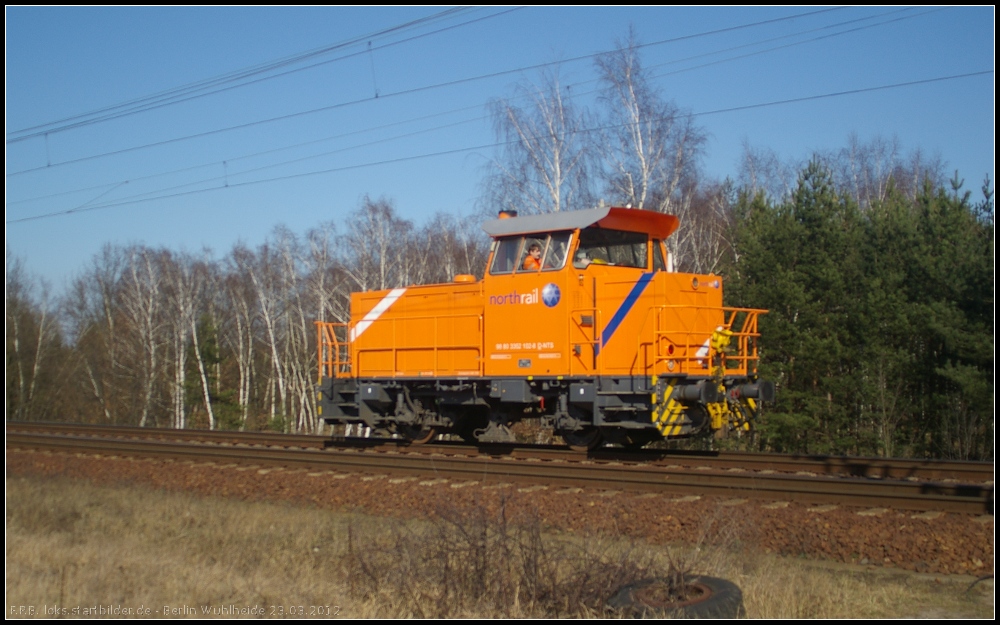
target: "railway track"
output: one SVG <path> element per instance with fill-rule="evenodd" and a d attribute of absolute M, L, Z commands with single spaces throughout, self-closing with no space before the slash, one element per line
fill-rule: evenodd
<path fill-rule="evenodd" d="M 70 425 L 8 423 L 7 450 L 30 449 L 106 455 L 139 456 L 165 459 L 291 467 L 312 470 L 471 480 L 488 483 L 544 484 L 558 486 L 752 498 L 979 514 L 993 512 L 992 464 L 859 458 L 728 453 L 707 454 L 645 451 L 638 453 L 606 449 L 588 453 L 574 452 L 563 448 L 507 445 L 483 447 L 444 443 L 415 446 L 387 439 L 348 439 L 335 442 L 326 437 L 273 434 Z"/>
<path fill-rule="evenodd" d="M 328 436 L 298 435 L 264 432 L 187 430 L 50 423 L 8 423 L 8 432 L 54 432 L 106 438 L 140 438 L 319 449 L 362 449 L 374 452 L 405 451 L 412 453 L 477 456 L 482 455 L 552 461 L 580 461 L 642 463 L 675 468 L 739 470 L 890 479 L 993 484 L 994 464 L 986 462 L 906 459 L 719 451 L 654 450 L 626 451 L 621 449 L 607 448 L 586 452 L 573 451 L 563 446 L 546 445 L 484 444 L 476 445 L 448 442 L 413 445 L 401 440 L 380 438 L 332 438 Z"/>

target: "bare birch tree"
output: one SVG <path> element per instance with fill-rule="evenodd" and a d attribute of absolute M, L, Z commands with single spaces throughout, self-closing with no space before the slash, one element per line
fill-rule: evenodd
<path fill-rule="evenodd" d="M 280 298 L 284 303 L 285 313 L 282 318 L 282 362 L 285 372 L 284 378 L 289 386 L 289 404 L 286 409 L 288 415 L 295 418 L 289 425 L 293 432 L 315 432 L 317 422 L 314 402 L 312 401 L 315 365 L 313 357 L 315 353 L 312 326 L 312 321 L 316 313 L 311 309 L 305 288 L 305 276 L 307 271 L 303 259 L 309 256 L 303 253 L 300 241 L 288 228 L 281 227 L 276 229 L 273 238 L 273 248 L 277 251 L 280 280 Z"/>
<path fill-rule="evenodd" d="M 307 231 L 305 239 L 309 250 L 304 258 L 305 270 L 305 288 L 314 308 L 317 320 L 345 322 L 349 319 L 349 291 L 347 287 L 348 276 L 338 258 L 337 247 L 341 240 L 336 228 L 332 222 L 327 222 Z"/>
<path fill-rule="evenodd" d="M 399 218 L 392 203 L 384 198 L 375 201 L 366 195 L 359 210 L 351 214 L 348 234 L 344 238 L 343 268 L 359 290 L 381 290 L 402 285 L 406 267 L 402 263 L 412 230 L 412 223 Z"/>
<path fill-rule="evenodd" d="M 600 144 L 607 146 L 606 153 L 602 153 L 605 193 L 612 203 L 676 214 L 682 212 L 684 191 L 693 187 L 691 183 L 697 176 L 698 161 L 704 149 L 706 135 L 689 114 L 667 99 L 651 84 L 648 74 L 642 67 L 634 34 L 630 32 L 627 39 L 619 43 L 615 51 L 597 58 L 596 63 L 602 87 L 600 99 L 604 113 Z"/>
<path fill-rule="evenodd" d="M 257 301 L 257 311 L 262 328 L 269 369 L 268 387 L 266 393 L 269 418 L 274 423 L 278 417 L 287 417 L 288 397 L 288 387 L 285 377 L 285 369 L 282 364 L 282 326 L 285 322 L 283 317 L 286 313 L 285 304 L 281 297 L 280 255 L 269 243 L 259 247 L 255 254 L 242 255 L 237 259 L 241 262 L 239 268 L 250 282 Z"/>
<path fill-rule="evenodd" d="M 211 400 L 211 390 L 208 378 L 207 364 L 203 355 L 202 341 L 205 337 L 199 337 L 199 321 L 205 309 L 203 298 L 211 291 L 208 284 L 212 271 L 207 260 L 200 262 L 184 254 L 173 261 L 169 277 L 171 300 L 175 317 L 174 328 L 174 346 L 177 371 L 175 375 L 175 424 L 179 423 L 178 427 L 184 427 L 186 423 L 184 405 L 187 347 L 186 337 L 190 339 L 200 385 L 202 398 L 206 411 L 209 429 L 216 429 L 216 421 Z"/>
<path fill-rule="evenodd" d="M 487 203 L 494 210 L 516 210 L 526 214 L 553 212 L 590 207 L 593 197 L 590 188 L 590 143 L 584 135 L 588 125 L 585 113 L 577 109 L 568 93 L 561 86 L 556 73 L 543 74 L 540 85 L 524 84 L 518 86 L 513 100 L 494 100 L 490 105 L 496 135 L 502 143 L 498 156 L 491 163 L 486 182 Z"/>
<path fill-rule="evenodd" d="M 919 193 L 925 181 L 938 186 L 944 185 L 944 166 L 940 158 L 928 158 L 918 149 L 905 156 L 899 140 L 896 136 L 889 138 L 877 135 L 865 142 L 852 132 L 845 147 L 831 153 L 818 155 L 828 166 L 834 174 L 839 187 L 845 190 L 864 210 L 876 203 L 885 201 L 890 188 L 894 187 L 911 199 Z"/>
<path fill-rule="evenodd" d="M 672 247 L 679 252 L 675 260 L 677 270 L 705 274 L 718 273 L 724 258 L 731 248 L 727 236 L 730 230 L 731 212 L 731 205 L 733 197 L 732 184 L 727 181 L 723 183 L 701 183 L 695 191 L 686 195 L 690 200 L 690 205 L 686 211 L 687 221 L 684 228 L 679 233 L 681 240 Z"/>
<path fill-rule="evenodd" d="M 677 215 L 680 220 L 679 231 L 667 242 L 676 265 L 690 270 L 715 263 L 706 259 L 714 256 L 712 250 L 718 246 L 716 225 L 709 222 L 712 212 L 695 213 L 694 196 L 699 187 L 699 163 L 706 141 L 705 132 L 695 122 L 692 115 L 682 110 L 653 86 L 640 61 L 634 33 L 630 32 L 628 38 L 619 44 L 616 50 L 597 59 L 596 63 L 602 87 L 600 99 L 604 113 L 600 144 L 607 146 L 601 171 L 606 195 L 612 203 Z"/>
<path fill-rule="evenodd" d="M 798 172 L 804 167 L 804 163 L 783 160 L 771 149 L 752 146 L 748 141 L 744 139 L 737 181 L 742 190 L 752 197 L 761 191 L 773 201 L 778 202 L 789 196 L 796 186 Z"/>
<path fill-rule="evenodd" d="M 72 282 L 69 295 L 64 308 L 79 364 L 85 373 L 88 392 L 99 405 L 105 423 L 118 423 L 117 405 L 119 397 L 117 376 L 120 370 L 119 355 L 120 340 L 117 319 L 118 296 L 117 289 L 123 266 L 121 250 L 111 245 L 105 245 L 85 272 Z"/>
<path fill-rule="evenodd" d="M 432 283 L 451 282 L 457 274 L 481 275 L 484 269 L 489 247 L 489 240 L 474 220 L 465 219 L 446 213 L 437 213 L 418 233 L 413 239 L 419 243 L 413 247 L 416 255 L 424 259 L 425 268 L 418 283 Z"/>
<path fill-rule="evenodd" d="M 877 135 L 866 142 L 853 133 L 844 148 L 814 153 L 808 159 L 818 161 L 831 171 L 838 188 L 855 200 L 864 210 L 876 203 L 885 201 L 890 187 L 894 187 L 912 200 L 921 190 L 925 182 L 937 187 L 945 184 L 945 165 L 939 156 L 929 157 L 919 148 L 905 155 L 897 137 L 888 138 Z M 752 146 L 744 140 L 738 182 L 742 190 L 752 195 L 762 191 L 773 201 L 780 201 L 788 197 L 797 184 L 797 172 L 803 169 L 808 161 L 794 158 L 782 159 L 772 149 Z"/>
<path fill-rule="evenodd" d="M 236 359 L 238 383 L 237 390 L 237 401 L 241 411 L 241 430 L 246 429 L 248 420 L 254 380 L 255 330 L 259 317 L 258 310 L 258 300 L 251 280 L 243 269 L 252 262 L 252 252 L 241 245 L 236 245 L 230 253 L 226 262 L 226 274 L 223 279 L 224 302 L 228 310 L 226 327 L 221 336 L 224 344 Z"/>
<path fill-rule="evenodd" d="M 212 319 L 210 298 L 215 291 L 214 284 L 214 272 L 206 253 L 206 259 L 200 262 L 192 262 L 186 263 L 190 268 L 189 282 L 191 287 L 192 298 L 195 305 L 193 313 L 188 319 L 191 329 L 192 345 L 198 370 L 204 404 L 207 413 L 209 429 L 216 430 L 216 419 L 212 402 L 211 389 L 209 381 L 208 364 L 204 355 L 203 346 L 208 337 L 200 334 L 199 329 L 202 316 L 210 320 Z"/>
<path fill-rule="evenodd" d="M 43 283 L 38 283 L 27 275 L 21 262 L 8 252 L 6 256 L 5 274 L 6 296 L 6 369 L 7 373 L 6 412 L 7 418 L 21 421 L 43 418 L 51 412 L 46 405 L 52 403 L 38 401 L 38 391 L 46 374 L 52 375 L 58 364 L 51 360 L 61 342 L 58 330 L 57 317 L 50 304 L 48 287 Z M 41 288 L 40 301 L 36 301 L 34 293 L 36 284 Z"/>
<path fill-rule="evenodd" d="M 133 247 L 125 251 L 125 269 L 123 273 L 120 298 L 122 311 L 129 324 L 136 350 L 142 353 L 139 369 L 140 377 L 140 408 L 139 427 L 145 427 L 148 423 L 153 400 L 154 387 L 159 371 L 163 333 L 162 329 L 163 323 L 161 308 L 163 304 L 161 262 L 156 253 L 146 247 Z"/>

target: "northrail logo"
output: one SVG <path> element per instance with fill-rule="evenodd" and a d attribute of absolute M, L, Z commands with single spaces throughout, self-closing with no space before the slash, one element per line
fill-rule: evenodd
<path fill-rule="evenodd" d="M 553 283 L 549 283 L 542 289 L 542 300 L 545 305 L 550 308 L 555 306 L 559 303 L 561 295 L 559 287 Z"/>
<path fill-rule="evenodd" d="M 538 288 L 525 293 L 520 293 L 516 290 L 504 295 L 491 295 L 489 299 L 489 305 L 532 305 L 537 304 L 541 301 L 548 307 L 554 307 L 559 303 L 561 295 L 560 290 L 557 285 L 550 283 L 541 289 L 541 295 Z"/>

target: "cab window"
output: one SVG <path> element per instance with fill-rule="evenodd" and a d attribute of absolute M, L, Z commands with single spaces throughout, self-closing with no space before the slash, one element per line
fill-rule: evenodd
<path fill-rule="evenodd" d="M 543 270 L 552 269 L 560 269 L 565 265 L 571 234 L 569 231 L 562 233 L 554 233 L 548 237 L 543 257 Z"/>
<path fill-rule="evenodd" d="M 518 261 L 523 241 L 523 237 L 509 237 L 500 240 L 495 249 L 493 261 L 491 268 L 491 274 L 503 274 L 512 273 Z"/>
<path fill-rule="evenodd" d="M 648 234 L 591 227 L 581 231 L 577 258 L 580 263 L 585 266 L 589 264 L 619 266 L 641 268 L 645 269 L 647 265 Z"/>
<path fill-rule="evenodd" d="M 571 232 L 559 232 L 551 234 L 507 237 L 499 240 L 495 246 L 493 261 L 490 270 L 491 275 L 559 270 L 564 267 L 570 246 Z"/>

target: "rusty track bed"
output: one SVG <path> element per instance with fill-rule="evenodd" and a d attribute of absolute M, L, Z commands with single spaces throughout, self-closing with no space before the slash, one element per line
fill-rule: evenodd
<path fill-rule="evenodd" d="M 348 447 L 328 446 L 324 437 L 292 437 L 272 434 L 107 428 L 72 426 L 73 432 L 64 433 L 67 427 L 8 425 L 7 449 L 34 449 L 94 454 L 151 457 L 309 469 L 471 480 L 487 483 L 514 482 L 560 486 L 754 498 L 919 510 L 939 510 L 962 513 L 993 513 L 993 484 L 961 484 L 891 479 L 874 479 L 773 473 L 769 471 L 735 471 L 707 466 L 700 457 L 692 468 L 656 463 L 601 459 L 600 453 L 588 455 L 548 448 L 528 457 L 525 448 L 482 453 L 466 446 L 434 445 L 411 447 L 385 442 Z"/>
<path fill-rule="evenodd" d="M 671 468 L 691 468 L 810 474 L 818 476 L 841 476 L 918 481 L 937 481 L 992 485 L 995 464 L 988 462 L 929 460 L 719 451 L 713 452 L 644 449 L 638 452 L 606 447 L 587 453 L 573 451 L 561 446 L 518 445 L 512 444 L 473 445 L 451 442 L 439 442 L 413 446 L 402 440 L 379 438 L 332 438 L 328 436 L 296 435 L 266 432 L 187 430 L 50 423 L 7 423 L 8 432 L 62 433 L 107 438 L 142 438 L 242 445 L 259 445 L 295 448 L 368 450 L 374 452 L 401 451 L 452 456 L 477 456 L 482 455 L 551 461 L 619 462 L 629 464 L 647 464 Z"/>

